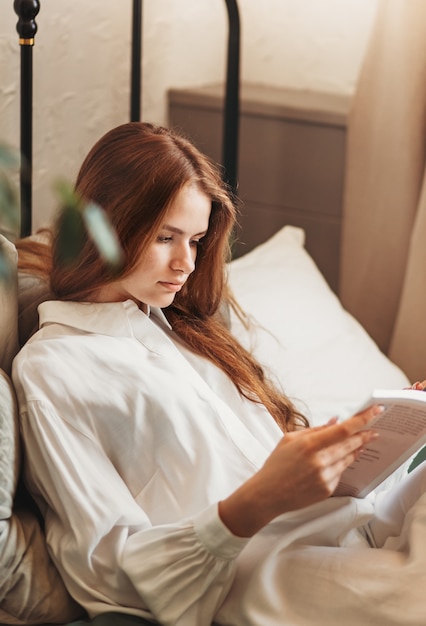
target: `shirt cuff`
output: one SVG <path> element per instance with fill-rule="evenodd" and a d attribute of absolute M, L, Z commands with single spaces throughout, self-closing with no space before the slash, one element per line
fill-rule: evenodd
<path fill-rule="evenodd" d="M 233 534 L 225 525 L 220 518 L 218 510 L 218 503 L 214 503 L 193 518 L 194 529 L 199 540 L 210 553 L 216 557 L 228 560 L 236 558 L 251 538 L 239 537 Z"/>

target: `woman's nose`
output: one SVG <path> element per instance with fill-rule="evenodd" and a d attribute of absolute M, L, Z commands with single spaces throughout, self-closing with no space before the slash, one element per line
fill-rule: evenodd
<path fill-rule="evenodd" d="M 196 249 L 190 245 L 186 244 L 181 246 L 177 255 L 173 258 L 172 263 L 172 267 L 174 270 L 183 272 L 189 274 L 193 272 L 195 268 Z"/>

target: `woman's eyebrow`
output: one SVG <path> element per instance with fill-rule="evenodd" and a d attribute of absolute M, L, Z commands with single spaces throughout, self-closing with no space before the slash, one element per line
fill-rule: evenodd
<path fill-rule="evenodd" d="M 166 224 L 162 227 L 163 230 L 167 230 L 174 233 L 182 235 L 185 234 L 182 230 L 176 227 Z M 208 231 L 206 230 L 199 233 L 194 234 L 193 236 L 197 237 L 201 237 L 205 235 Z"/>

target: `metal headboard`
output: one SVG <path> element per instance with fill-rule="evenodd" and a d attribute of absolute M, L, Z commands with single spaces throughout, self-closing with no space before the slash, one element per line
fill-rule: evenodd
<path fill-rule="evenodd" d="M 21 237 L 30 235 L 32 230 L 32 128 L 33 82 L 33 48 L 37 31 L 36 18 L 40 10 L 40 2 L 36 0 L 14 0 L 14 9 L 18 17 L 17 28 L 21 53 L 20 76 L 20 149 L 21 153 L 20 192 L 21 222 L 20 233 Z M 225 0 L 227 10 L 229 27 L 226 75 L 223 138 L 223 164 L 224 178 L 236 195 L 237 188 L 239 115 L 240 67 L 240 21 L 237 0 Z M 131 73 L 130 98 L 130 121 L 140 120 L 141 96 L 142 23 L 142 0 L 132 0 Z"/>
<path fill-rule="evenodd" d="M 17 31 L 19 35 L 19 41 L 21 54 L 20 65 L 20 145 L 21 157 L 20 180 L 20 204 L 21 208 L 20 225 L 21 236 L 31 235 L 32 221 L 32 109 L 33 95 L 32 91 L 33 81 L 33 71 L 32 56 L 34 41 L 37 30 L 35 19 L 40 9 L 39 0 L 14 0 L 14 9 L 18 16 Z"/>

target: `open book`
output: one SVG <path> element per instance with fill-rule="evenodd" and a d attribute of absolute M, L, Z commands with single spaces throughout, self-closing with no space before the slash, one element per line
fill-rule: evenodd
<path fill-rule="evenodd" d="M 344 496 L 348 495 L 360 498 L 365 497 L 401 465 L 419 450 L 426 442 L 426 392 L 406 388 L 405 390 L 376 390 L 360 410 L 374 404 L 382 404 L 386 410 L 369 423 L 366 429 L 373 429 L 381 435 L 366 445 L 360 456 L 343 472 L 334 496 Z"/>

